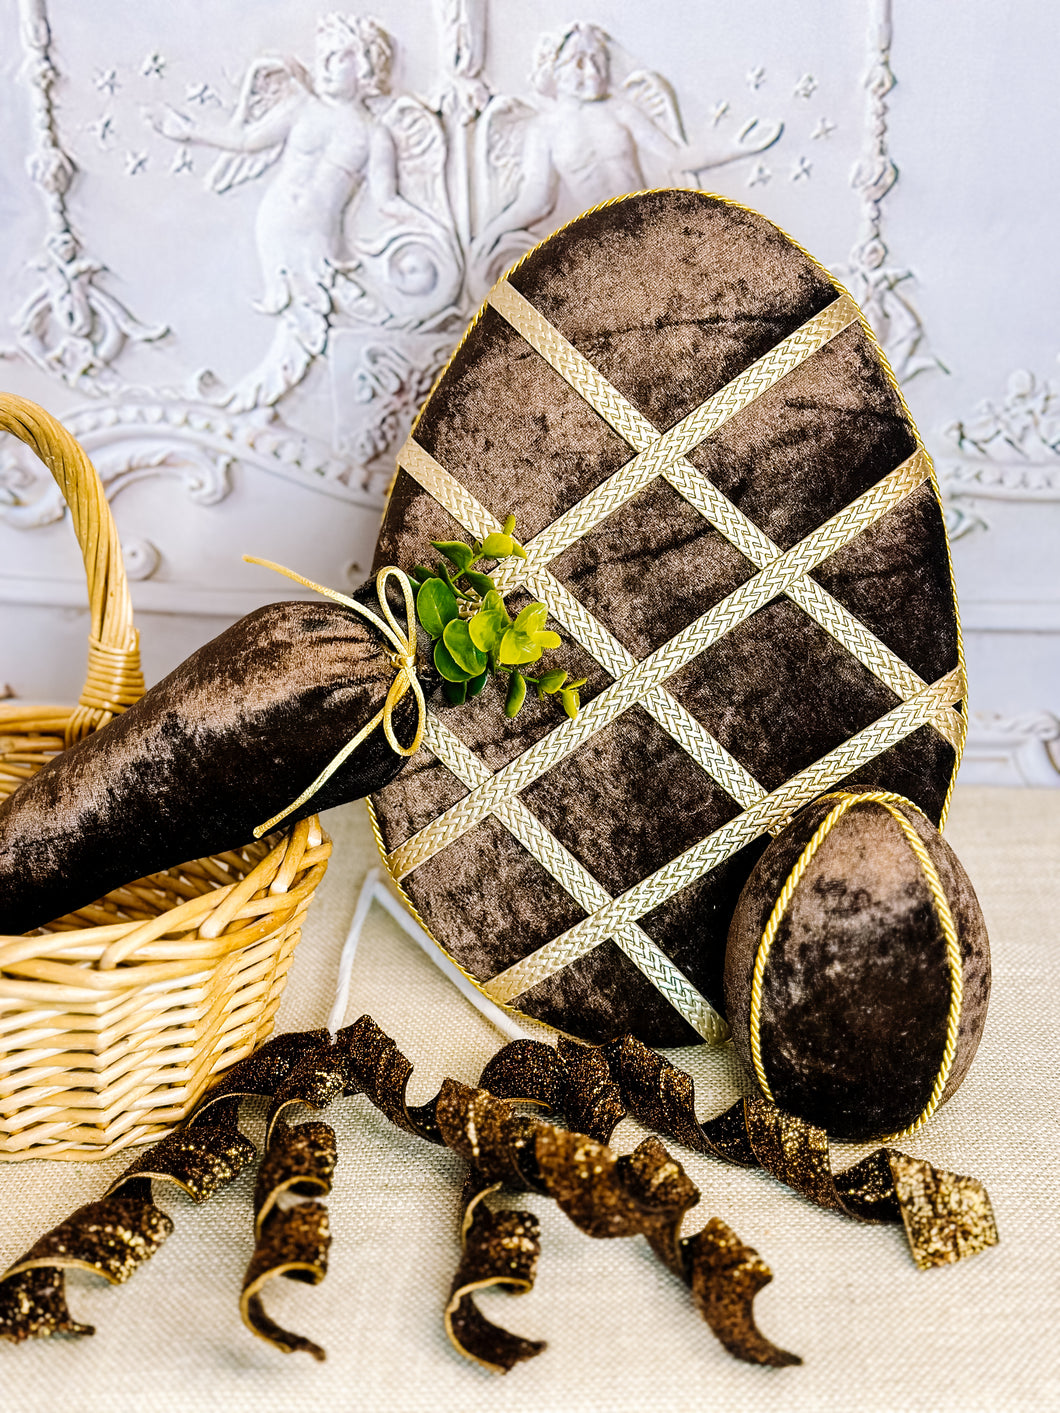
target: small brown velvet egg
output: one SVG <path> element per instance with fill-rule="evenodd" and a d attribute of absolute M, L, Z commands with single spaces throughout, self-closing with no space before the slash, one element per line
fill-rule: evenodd
<path fill-rule="evenodd" d="M 910 804 L 878 801 L 867 795 L 836 794 L 819 799 L 802 811 L 765 850 L 743 890 L 730 927 L 725 966 L 726 1010 L 736 1048 L 749 1073 L 755 1075 L 752 1045 L 752 988 L 757 955 L 763 953 L 758 1028 L 761 1064 L 775 1103 L 843 1140 L 863 1141 L 901 1132 L 924 1113 L 942 1066 L 952 999 L 952 973 L 938 904 L 932 894 L 928 874 L 894 813 L 901 815 L 922 842 L 949 907 L 960 948 L 962 989 L 956 1045 L 941 1102 L 956 1092 L 976 1052 L 985 1022 L 991 977 L 988 937 L 980 908 L 963 866 L 927 819 Z M 814 834 L 843 800 L 853 801 L 824 834 L 782 907 L 770 942 L 767 926 L 789 878 L 811 850 Z"/>

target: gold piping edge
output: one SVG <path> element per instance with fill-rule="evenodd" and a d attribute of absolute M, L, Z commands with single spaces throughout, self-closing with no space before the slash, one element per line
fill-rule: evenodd
<path fill-rule="evenodd" d="M 919 835 L 897 806 L 903 806 L 931 822 L 923 810 L 906 797 L 890 791 L 852 791 L 837 790 L 819 796 L 811 804 L 833 799 L 838 802 L 820 822 L 787 875 L 764 928 L 756 950 L 752 976 L 749 1028 L 753 1071 L 761 1092 L 770 1103 L 776 1103 L 765 1069 L 761 1052 L 760 1033 L 761 1009 L 765 972 L 774 939 L 798 886 L 814 857 L 841 819 L 861 803 L 878 803 L 896 822 L 924 874 L 945 946 L 950 977 L 950 996 L 943 1053 L 930 1094 L 918 1116 L 901 1131 L 888 1135 L 881 1141 L 890 1142 L 909 1138 L 925 1125 L 943 1101 L 956 1052 L 963 1006 L 963 962 L 955 921 L 936 866 Z"/>

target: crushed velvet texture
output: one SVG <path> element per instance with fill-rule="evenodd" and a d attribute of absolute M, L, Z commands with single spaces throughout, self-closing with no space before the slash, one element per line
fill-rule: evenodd
<path fill-rule="evenodd" d="M 396 672 L 378 632 L 348 608 L 326 601 L 276 603 L 253 612 L 196 652 L 126 712 L 55 759 L 0 806 L 0 934 L 19 934 L 95 900 L 114 887 L 182 862 L 248 844 L 255 827 L 291 803 L 350 738 L 380 709 Z M 379 729 L 358 747 L 331 779 L 289 822 L 378 789 L 392 779 L 402 764 Z M 398 740 L 409 740 L 415 725 L 411 698 L 407 695 L 394 714 Z M 377 603 L 372 585 L 357 594 L 366 604 Z"/>
<path fill-rule="evenodd" d="M 866 800 L 849 809 L 828 834 L 795 890 L 774 939 L 764 974 L 760 1035 L 764 1067 L 776 1104 L 842 1139 L 861 1141 L 899 1132 L 918 1117 L 930 1096 L 942 1060 L 950 998 L 950 977 L 943 936 L 921 866 L 895 820 L 881 805 Z M 764 853 L 742 893 L 731 925 L 725 968 L 726 1010 L 737 1052 L 752 1075 L 749 1023 L 753 969 L 761 936 L 784 883 L 817 827 L 836 802 L 823 799 L 806 808 Z M 974 1056 L 984 1025 L 990 988 L 990 955 L 985 925 L 969 880 L 952 850 L 917 811 L 899 807 L 916 829 L 938 871 L 961 942 L 963 993 L 958 1043 L 943 1099 L 956 1092 Z"/>
<path fill-rule="evenodd" d="M 511 274 L 511 283 L 659 430 L 667 429 L 839 295 L 830 278 L 766 220 L 700 193 L 668 191 L 638 195 L 583 217 L 542 244 Z M 783 548 L 788 548 L 908 458 L 916 437 L 867 334 L 853 325 L 690 451 L 689 460 Z M 471 329 L 420 416 L 415 439 L 501 521 L 511 511 L 527 540 L 629 460 L 634 452 L 492 308 Z M 789 600 L 768 604 L 669 680 L 667 689 L 769 790 L 896 705 L 894 694 Z M 609 891 L 620 892 L 739 812 L 737 804 L 675 745 L 641 707 L 636 707 L 522 792 L 522 800 Z M 755 567 L 660 477 L 555 558 L 548 567 L 635 657 L 646 656 L 751 577 Z M 934 490 L 926 485 L 813 572 L 820 583 L 929 682 L 957 665 L 957 633 L 943 520 Z M 518 904 L 520 927 L 511 929 L 505 885 L 530 886 L 526 850 L 495 824 L 459 838 L 402 884 L 438 939 L 482 982 L 569 927 L 572 902 L 550 879 Z M 688 1043 L 696 1036 L 611 941 L 514 1001 L 516 1008 L 575 1035 L 600 1042 L 629 1029 L 652 1045 Z M 764 837 L 641 919 L 641 925 L 715 1006 L 721 1006 L 725 940 L 737 896 L 768 840 Z M 938 821 L 955 762 L 953 748 L 932 728 L 923 728 L 854 774 L 851 783 L 900 791 Z M 494 771 L 555 725 L 554 704 L 531 699 L 516 723 L 507 723 L 489 689 L 443 720 Z M 431 538 L 464 538 L 449 514 L 404 471 L 398 472 L 382 525 L 375 564 L 418 562 Z M 443 766 L 418 763 L 374 800 L 385 846 L 394 849 L 467 791 Z M 564 642 L 554 663 L 586 678 L 585 702 L 612 680 L 558 623 Z"/>

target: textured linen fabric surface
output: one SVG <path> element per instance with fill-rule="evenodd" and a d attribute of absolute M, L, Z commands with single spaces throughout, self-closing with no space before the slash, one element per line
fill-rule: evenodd
<path fill-rule="evenodd" d="M 761 1173 L 737 1169 L 669 1145 L 704 1194 L 685 1230 L 720 1215 L 771 1264 L 776 1279 L 755 1301 L 759 1322 L 767 1336 L 804 1356 L 804 1367 L 776 1370 L 739 1365 L 721 1349 L 694 1311 L 688 1292 L 655 1261 L 641 1240 L 591 1241 L 543 1197 L 517 1197 L 542 1220 L 543 1252 L 536 1289 L 519 1299 L 492 1293 L 480 1302 L 487 1316 L 524 1335 L 550 1341 L 544 1354 L 502 1379 L 461 1360 L 445 1339 L 441 1314 L 458 1257 L 457 1218 L 461 1165 L 453 1156 L 394 1130 L 363 1098 L 340 1101 L 326 1115 L 337 1131 L 340 1159 L 329 1207 L 334 1235 L 329 1276 L 318 1289 L 278 1280 L 265 1289 L 265 1307 L 278 1322 L 325 1345 L 327 1363 L 281 1354 L 251 1337 L 238 1318 L 238 1292 L 251 1249 L 251 1171 L 201 1209 L 167 1186 L 157 1189 L 177 1228 L 161 1251 L 122 1289 L 77 1272 L 67 1277 L 72 1314 L 98 1326 L 93 1339 L 0 1345 L 0 1404 L 14 1413 L 109 1413 L 352 1409 L 477 1413 L 509 1404 L 535 1410 L 752 1410 L 757 1413 L 849 1413 L 853 1410 L 1038 1410 L 1060 1408 L 1060 1221 L 1056 1201 L 1060 956 L 1054 933 L 1060 906 L 1060 792 L 957 790 L 947 835 L 977 888 L 991 936 L 994 966 L 992 1005 L 979 1055 L 960 1091 L 904 1150 L 984 1181 L 995 1205 L 1002 1245 L 957 1267 L 919 1273 L 899 1229 L 866 1227 L 817 1209 Z M 370 913 L 355 966 L 348 1019 L 369 1011 L 413 1060 L 412 1101 L 428 1099 L 446 1073 L 470 1083 L 503 1040 L 377 907 Z M 360 884 L 376 857 L 362 804 L 324 817 L 337 846 L 331 868 L 309 917 L 280 1012 L 280 1030 L 322 1025 L 332 1002 L 338 956 Z M 6 1265 L 73 1208 L 98 1196 L 129 1158 L 92 1165 L 36 1162 L 0 1167 L 0 1260 Z M 700 1115 L 717 1113 L 745 1088 L 731 1050 L 668 1052 L 696 1078 Z M 628 1120 L 616 1131 L 615 1145 L 628 1151 L 641 1132 Z M 840 1167 L 870 1149 L 839 1148 Z M 260 1137 L 260 1110 L 249 1132 Z"/>

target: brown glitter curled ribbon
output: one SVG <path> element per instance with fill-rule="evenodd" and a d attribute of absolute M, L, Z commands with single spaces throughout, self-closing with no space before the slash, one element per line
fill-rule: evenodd
<path fill-rule="evenodd" d="M 510 1104 L 482 1089 L 472 1090 L 447 1079 L 437 1101 L 437 1116 L 446 1144 L 472 1164 L 465 1187 L 464 1257 L 454 1280 L 446 1315 L 446 1328 L 455 1346 L 470 1357 L 499 1373 L 540 1352 L 543 1345 L 514 1336 L 483 1319 L 472 1302 L 473 1290 L 500 1284 L 530 1289 L 540 1244 L 536 1220 L 526 1212 L 490 1212 L 481 1199 L 501 1185 L 524 1188 L 551 1197 L 578 1228 L 595 1239 L 643 1235 L 662 1262 L 691 1288 L 696 1306 L 718 1339 L 734 1356 L 746 1362 L 781 1366 L 801 1363 L 799 1357 L 772 1344 L 756 1328 L 751 1307 L 755 1293 L 772 1279 L 768 1266 L 724 1224 L 715 1218 L 695 1237 L 681 1239 L 680 1228 L 686 1212 L 700 1200 L 699 1191 L 657 1138 L 647 1138 L 632 1154 L 621 1156 L 591 1137 L 513 1113 Z"/>
<path fill-rule="evenodd" d="M 284 1352 L 305 1351 L 322 1361 L 326 1352 L 311 1340 L 281 1329 L 265 1312 L 260 1293 L 266 1283 L 278 1276 L 318 1285 L 325 1277 L 331 1237 L 327 1208 L 317 1199 L 330 1193 L 337 1157 L 335 1131 L 326 1123 L 312 1122 L 291 1127 L 281 1120 L 271 1127 L 268 1145 L 259 1172 L 254 1198 L 256 1246 L 245 1276 L 239 1308 L 244 1322 L 253 1333 Z M 313 1199 L 288 1208 L 280 1207 L 280 1199 L 285 1193 Z"/>
<path fill-rule="evenodd" d="M 93 1327 L 74 1322 L 66 1306 L 65 1269 L 83 1267 L 116 1284 L 126 1282 L 173 1231 L 173 1220 L 153 1203 L 153 1182 L 172 1182 L 199 1204 L 235 1178 L 257 1154 L 253 1144 L 237 1130 L 238 1102 L 244 1094 L 267 1092 L 262 1086 L 273 1086 L 298 1055 L 319 1042 L 319 1035 L 278 1036 L 232 1070 L 218 1085 L 193 1120 L 141 1153 L 109 1187 L 102 1200 L 82 1207 L 48 1233 L 6 1271 L 0 1281 L 0 1337 L 19 1342 L 31 1336 L 94 1333 Z"/>
<path fill-rule="evenodd" d="M 157 1250 L 174 1229 L 172 1219 L 153 1204 L 153 1182 L 172 1182 L 199 1204 L 235 1178 L 257 1154 L 253 1144 L 237 1130 L 238 1104 L 245 1095 L 271 1093 L 301 1055 L 320 1045 L 327 1032 L 276 1036 L 222 1078 L 190 1121 L 145 1151 L 113 1182 L 101 1201 L 85 1205 L 47 1234 L 0 1277 L 0 1337 L 19 1342 L 31 1336 L 94 1333 L 93 1327 L 74 1322 L 66 1306 L 65 1269 L 72 1267 L 86 1268 L 114 1283 L 123 1283 Z"/>
<path fill-rule="evenodd" d="M 431 1143 L 444 1144 L 470 1163 L 464 1191 L 463 1252 L 445 1312 L 446 1331 L 460 1352 L 500 1372 L 540 1352 L 543 1344 L 511 1334 L 485 1320 L 474 1305 L 474 1292 L 488 1286 L 531 1289 L 540 1249 L 539 1225 L 531 1213 L 491 1208 L 486 1199 L 504 1186 L 552 1197 L 578 1228 L 595 1238 L 642 1235 L 666 1266 L 688 1285 L 702 1317 L 728 1351 L 747 1363 L 782 1365 L 802 1362 L 766 1339 L 753 1323 L 753 1296 L 773 1277 L 765 1263 L 716 1217 L 687 1239 L 679 1230 L 700 1192 L 656 1137 L 644 1140 L 632 1154 L 617 1156 L 605 1144 L 625 1114 L 694 1149 L 744 1166 L 760 1166 L 812 1201 L 865 1222 L 902 1222 L 917 1264 L 922 1267 L 951 1263 L 997 1243 L 997 1229 L 983 1185 L 885 1147 L 840 1174 L 831 1172 L 827 1135 L 761 1099 L 745 1099 L 704 1124 L 696 1118 L 692 1078 L 630 1036 L 595 1049 L 563 1040 L 555 1047 L 530 1040 L 510 1043 L 489 1062 L 476 1089 L 446 1079 L 434 1101 L 410 1108 L 405 1097 L 412 1064 L 367 1015 L 331 1039 L 326 1030 L 276 1037 L 228 1072 L 187 1123 L 136 1158 L 99 1201 L 82 1207 L 41 1239 L 0 1277 L 0 1339 L 94 1332 L 71 1317 L 65 1299 L 65 1268 L 86 1267 L 115 1284 L 125 1282 L 171 1233 L 173 1221 L 153 1203 L 153 1182 L 172 1181 L 199 1204 L 235 1178 L 257 1153 L 238 1128 L 239 1104 L 248 1096 L 270 1097 L 266 1147 L 254 1195 L 256 1246 L 244 1282 L 240 1309 L 250 1330 L 279 1349 L 325 1355 L 312 1341 L 280 1329 L 264 1312 L 261 1289 L 277 1275 L 318 1284 L 326 1274 L 330 1233 L 325 1205 L 337 1157 L 334 1131 L 319 1120 L 291 1126 L 286 1111 L 300 1104 L 320 1111 L 336 1098 L 363 1093 L 394 1125 Z M 567 1117 L 569 1131 L 514 1111 L 517 1100 Z"/>
<path fill-rule="evenodd" d="M 334 1130 L 322 1121 L 289 1126 L 286 1112 L 300 1105 L 321 1111 L 337 1098 L 363 1093 L 398 1127 L 430 1142 L 441 1143 L 431 1104 L 410 1109 L 404 1097 L 413 1066 L 369 1016 L 337 1033 L 333 1041 L 324 1032 L 320 1042 L 300 1056 L 272 1088 L 266 1128 L 266 1145 L 255 1193 L 255 1249 L 245 1276 L 240 1308 L 244 1322 L 253 1333 L 284 1352 L 306 1351 L 322 1361 L 326 1352 L 314 1342 L 278 1327 L 266 1314 L 260 1294 L 265 1283 L 279 1276 L 318 1285 L 325 1277 L 331 1237 L 326 1207 L 317 1199 L 329 1193 L 338 1154 Z M 307 1197 L 313 1199 L 285 1209 L 278 1205 L 283 1195 Z"/>
<path fill-rule="evenodd" d="M 948 1172 L 891 1148 L 881 1148 L 843 1172 L 832 1172 L 827 1133 L 761 1098 L 745 1098 L 706 1123 L 696 1119 L 692 1077 L 629 1035 L 595 1050 L 561 1041 L 557 1048 L 535 1041 L 514 1042 L 498 1053 L 483 1072 L 482 1081 L 494 1094 L 543 1102 L 580 1115 L 588 1131 L 604 1142 L 627 1112 L 644 1125 L 700 1151 L 742 1166 L 760 1167 L 818 1205 L 864 1222 L 902 1223 L 916 1264 L 922 1269 L 952 1263 L 998 1244 L 997 1228 L 987 1191 L 977 1180 Z"/>
<path fill-rule="evenodd" d="M 432 1102 L 411 1109 L 405 1100 L 412 1064 L 367 1015 L 337 1034 L 334 1041 L 304 1054 L 278 1084 L 269 1110 L 266 1151 L 256 1193 L 257 1243 L 245 1280 L 241 1307 L 245 1323 L 254 1333 L 284 1351 L 305 1350 L 322 1359 L 325 1353 L 313 1342 L 278 1328 L 265 1313 L 258 1292 L 275 1275 L 318 1282 L 326 1272 L 326 1212 L 315 1199 L 281 1213 L 275 1204 L 281 1191 L 326 1196 L 334 1163 L 320 1155 L 334 1143 L 334 1132 L 325 1124 L 286 1126 L 286 1112 L 299 1103 L 320 1111 L 339 1096 L 363 1093 L 398 1127 L 425 1140 L 447 1146 L 471 1164 L 464 1191 L 463 1251 L 445 1312 L 446 1331 L 458 1351 L 499 1373 L 542 1351 L 544 1344 L 513 1335 L 485 1319 L 474 1304 L 474 1292 L 491 1286 L 522 1292 L 533 1287 L 540 1247 L 540 1227 L 531 1212 L 492 1209 L 485 1199 L 503 1186 L 550 1196 L 579 1228 L 594 1237 L 644 1235 L 658 1256 L 691 1287 L 697 1307 L 724 1345 L 738 1357 L 757 1363 L 792 1364 L 799 1359 L 769 1343 L 754 1326 L 751 1304 L 755 1292 L 772 1277 L 765 1264 L 718 1221 L 690 1242 L 679 1242 L 678 1230 L 686 1210 L 699 1200 L 699 1191 L 657 1140 L 650 1140 L 624 1159 L 586 1134 L 568 1132 L 513 1112 L 511 1102 L 446 1079 Z M 580 1102 L 566 1115 L 572 1123 L 579 1113 L 599 1123 L 612 1086 L 601 1054 L 573 1045 L 562 1060 L 549 1046 L 523 1051 L 516 1045 L 503 1053 L 535 1089 L 534 1102 L 552 1109 L 563 1092 L 573 1098 L 575 1087 L 558 1088 L 561 1074 L 575 1076 Z"/>

